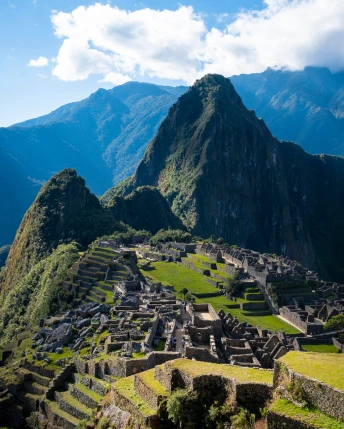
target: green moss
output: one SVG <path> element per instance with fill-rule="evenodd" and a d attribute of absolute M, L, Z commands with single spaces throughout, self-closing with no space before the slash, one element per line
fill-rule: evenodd
<path fill-rule="evenodd" d="M 344 354 L 338 354 L 312 353 L 297 352 L 293 351 L 284 356 L 279 360 L 283 363 L 290 369 L 307 377 L 318 380 L 340 390 L 344 391 L 344 378 L 337 376 L 342 373 L 344 369 Z"/>
<path fill-rule="evenodd" d="M 270 408 L 270 410 L 276 413 L 296 420 L 320 429 L 344 429 L 344 423 L 338 421 L 324 414 L 320 410 L 316 409 L 301 408 L 296 406 L 292 403 L 284 399 L 280 399 L 274 402 Z"/>

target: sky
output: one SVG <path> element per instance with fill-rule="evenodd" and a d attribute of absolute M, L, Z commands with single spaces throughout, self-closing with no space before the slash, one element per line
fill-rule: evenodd
<path fill-rule="evenodd" d="M 66 103 L 83 99 L 101 87 L 108 89 L 131 80 L 171 85 L 189 85 L 207 73 L 219 73 L 229 77 L 235 74 L 262 72 L 268 67 L 300 70 L 308 65 L 328 67 L 334 72 L 344 70 L 344 0 L 192 0 L 188 2 L 176 2 L 172 0 L 149 0 L 141 2 L 130 0 L 93 1 L 85 0 L 0 0 L 0 126 L 6 126 L 45 114 Z"/>

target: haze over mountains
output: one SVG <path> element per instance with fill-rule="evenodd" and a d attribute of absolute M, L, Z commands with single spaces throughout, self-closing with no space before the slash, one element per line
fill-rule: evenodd
<path fill-rule="evenodd" d="M 1 225 L 0 234 L 0 246 L 12 242 L 16 231 L 25 212 L 36 196 L 42 184 L 54 174 L 67 167 L 75 168 L 85 178 L 92 191 L 100 195 L 113 185 L 131 174 L 142 157 L 146 146 L 157 131 L 160 124 L 167 114 L 169 108 L 186 89 L 182 87 L 161 87 L 149 84 L 132 82 L 107 90 L 101 89 L 83 101 L 66 105 L 48 115 L 6 128 L 0 128 L 0 196 L 3 204 L 0 216 Z"/>
<path fill-rule="evenodd" d="M 2 209 L 0 213 L 0 245 L 11 243 L 23 215 L 37 194 L 42 184 L 54 174 L 66 167 L 74 168 L 85 178 L 90 189 L 99 196 L 112 186 L 132 174 L 142 157 L 149 142 L 154 136 L 172 104 L 186 91 L 186 87 L 165 87 L 142 83 L 131 82 L 108 90 L 100 89 L 85 100 L 63 106 L 50 114 L 9 127 L 0 129 L 0 177 Z M 255 110 L 258 117 L 262 117 L 274 135 L 280 139 L 293 140 L 311 153 L 344 154 L 344 122 L 343 115 L 344 73 L 332 74 L 327 69 L 307 68 L 301 72 L 277 71 L 271 69 L 259 74 L 233 76 L 231 80 L 247 108 Z"/>

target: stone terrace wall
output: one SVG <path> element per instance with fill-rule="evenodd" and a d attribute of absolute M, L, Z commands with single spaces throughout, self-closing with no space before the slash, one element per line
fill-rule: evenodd
<path fill-rule="evenodd" d="M 307 402 L 320 409 L 324 413 L 334 418 L 344 422 L 344 392 L 337 389 L 317 380 L 309 378 L 297 373 L 286 367 L 283 363 L 275 361 L 274 384 L 275 389 L 281 382 L 285 376 L 291 381 L 296 380 L 300 383 L 300 387 L 304 392 Z"/>

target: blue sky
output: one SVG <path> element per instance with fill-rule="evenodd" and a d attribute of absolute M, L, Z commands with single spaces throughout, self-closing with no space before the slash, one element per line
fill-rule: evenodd
<path fill-rule="evenodd" d="M 84 98 L 100 87 L 109 88 L 129 80 L 136 80 L 174 85 L 179 84 L 192 84 L 195 79 L 208 72 L 215 72 L 230 76 L 234 74 L 260 72 L 269 67 L 287 67 L 291 69 L 300 69 L 307 65 L 329 66 L 333 71 L 343 70 L 344 5 L 342 0 L 228 0 L 217 1 L 201 0 L 185 3 L 162 0 L 139 2 L 122 0 L 96 3 L 88 0 L 0 0 L 0 42 L 1 52 L 0 93 L 1 97 L 0 126 L 5 126 L 47 113 L 63 104 Z M 321 25 L 326 20 L 327 26 Z"/>

